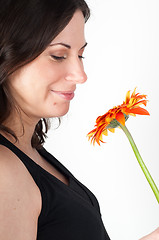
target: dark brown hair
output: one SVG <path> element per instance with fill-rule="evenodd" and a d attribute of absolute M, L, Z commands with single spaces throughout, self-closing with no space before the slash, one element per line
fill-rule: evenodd
<path fill-rule="evenodd" d="M 17 142 L 17 137 L 11 129 L 3 125 L 10 115 L 12 110 L 14 109 L 18 112 L 20 118 L 20 110 L 9 90 L 8 82 L 9 76 L 22 66 L 32 61 L 42 53 L 50 43 L 65 27 L 68 24 L 76 10 L 81 10 L 84 16 L 86 22 L 89 17 L 90 11 L 84 0 L 1 0 L 0 3 L 0 130 L 4 131 L 8 134 L 11 134 Z M 40 148 L 45 141 L 44 139 L 49 128 L 50 124 L 49 119 L 42 118 L 37 124 L 32 138 L 32 147 L 36 148 Z M 23 134 L 24 132 L 24 126 L 23 128 Z M 43 129 L 45 126 L 45 132 Z"/>

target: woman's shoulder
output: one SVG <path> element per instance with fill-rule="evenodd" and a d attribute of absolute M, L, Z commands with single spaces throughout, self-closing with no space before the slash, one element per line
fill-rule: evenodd
<path fill-rule="evenodd" d="M 10 174 L 6 176 L 11 177 L 14 172 L 16 167 L 16 163 L 18 163 L 17 158 L 16 160 L 16 156 L 14 156 L 14 155 L 9 149 L 2 145 L 0 145 L 0 176 L 5 176 L 5 173 L 6 175 L 9 170 Z"/>
<path fill-rule="evenodd" d="M 11 187 L 10 191 L 20 191 L 20 186 L 24 187 L 23 188 L 22 191 L 23 195 L 25 193 L 24 190 L 28 191 L 32 191 L 32 195 L 33 194 L 35 190 L 36 194 L 38 192 L 37 190 L 38 188 L 29 172 L 23 163 L 11 150 L 6 147 L 2 145 L 0 145 L 0 179 L 2 180 L 3 177 L 3 181 L 0 181 L 0 184 L 8 184 L 7 188 L 8 187 Z M 13 186 L 13 184 L 19 186 L 19 188 L 12 188 Z M 7 183 L 11 182 L 10 183 L 10 184 Z"/>
<path fill-rule="evenodd" d="M 27 176 L 27 172 L 22 162 L 17 156 L 17 155 L 12 152 L 9 148 L 2 145 L 0 145 L 0 173 L 5 176 L 6 173 L 8 178 L 13 178 L 15 180 L 20 177 L 25 178 Z M 7 173 L 8 171 L 8 175 Z"/>
<path fill-rule="evenodd" d="M 22 235 L 25 231 L 26 225 L 30 228 L 30 236 L 36 235 L 36 224 L 41 208 L 41 197 L 37 187 L 29 173 L 22 162 L 18 158 L 14 153 L 4 146 L 0 145 L 0 215 L 4 221 L 0 223 L 0 237 L 3 231 L 4 232 L 4 236 L 8 236 L 7 228 L 4 228 L 7 226 L 16 237 L 16 239 L 21 239 Z M 14 232 L 14 229 L 19 229 L 19 233 Z M 22 233 L 20 229 L 23 229 L 23 233 Z M 3 230 L 6 229 L 6 232 Z"/>
<path fill-rule="evenodd" d="M 29 204 L 33 207 L 37 205 L 40 213 L 40 208 L 41 204 L 40 201 L 41 197 L 40 192 L 38 188 L 30 174 L 24 165 L 20 160 L 14 153 L 4 146 L 0 145 L 0 197 L 1 195 L 0 200 L 2 200 L 2 196 L 6 198 L 12 198 L 14 204 L 14 200 L 21 199 L 21 203 L 22 201 L 24 205 L 29 205 Z"/>

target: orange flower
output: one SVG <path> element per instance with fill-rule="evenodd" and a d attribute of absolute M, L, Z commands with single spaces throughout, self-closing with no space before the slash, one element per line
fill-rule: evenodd
<path fill-rule="evenodd" d="M 145 107 L 147 104 L 147 96 L 145 95 L 140 95 L 139 93 L 135 93 L 136 91 L 136 87 L 130 97 L 130 91 L 127 92 L 125 101 L 123 101 L 123 104 L 116 106 L 103 115 L 98 117 L 96 120 L 95 129 L 94 129 L 87 134 L 89 141 L 91 138 L 91 142 L 95 143 L 96 141 L 100 146 L 100 142 L 104 142 L 103 141 L 102 135 L 108 135 L 108 130 L 112 132 L 115 132 L 115 128 L 120 126 L 120 124 L 125 125 L 125 121 L 129 118 L 129 115 L 136 116 L 136 114 L 141 115 L 149 115 L 149 113 L 150 112 L 139 106 L 143 104 Z"/>

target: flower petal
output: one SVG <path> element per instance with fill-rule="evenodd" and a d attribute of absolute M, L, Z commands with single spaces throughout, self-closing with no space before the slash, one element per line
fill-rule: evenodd
<path fill-rule="evenodd" d="M 135 88 L 131 96 L 131 97 L 135 97 L 136 88 Z"/>
<path fill-rule="evenodd" d="M 106 128 L 102 133 L 103 135 L 108 136 L 108 132 Z"/>
<path fill-rule="evenodd" d="M 129 102 L 130 98 L 130 90 L 129 90 L 126 95 L 125 103 L 127 104 Z"/>
<path fill-rule="evenodd" d="M 116 114 L 116 119 L 120 124 L 125 125 L 125 118 L 123 113 L 121 112 L 120 112 Z"/>
<path fill-rule="evenodd" d="M 115 128 L 109 128 L 108 130 L 113 133 L 115 132 Z"/>
<path fill-rule="evenodd" d="M 145 107 L 147 104 L 147 100 L 142 100 L 138 102 L 137 102 L 134 104 L 132 105 L 136 107 L 142 105 L 142 103 Z"/>
<path fill-rule="evenodd" d="M 130 113 L 142 115 L 150 115 L 148 111 L 147 110 L 140 107 L 136 107 L 138 108 L 128 109 L 127 108 L 127 113 Z"/>

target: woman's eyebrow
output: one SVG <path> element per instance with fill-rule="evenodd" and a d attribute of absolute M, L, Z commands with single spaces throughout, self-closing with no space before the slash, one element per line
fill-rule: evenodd
<path fill-rule="evenodd" d="M 61 45 L 69 49 L 71 48 L 71 46 L 67 44 L 60 42 L 58 43 L 50 44 L 49 46 Z"/>
<path fill-rule="evenodd" d="M 71 46 L 67 44 L 60 42 L 58 43 L 53 43 L 48 46 L 50 46 L 61 45 L 69 49 L 71 49 Z M 88 43 L 87 42 L 80 48 L 82 49 L 86 47 Z"/>

